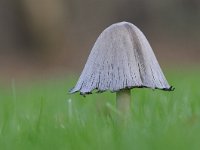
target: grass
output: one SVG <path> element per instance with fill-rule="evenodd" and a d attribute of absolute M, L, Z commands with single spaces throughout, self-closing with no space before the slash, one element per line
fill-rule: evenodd
<path fill-rule="evenodd" d="M 167 75 L 168 79 L 177 89 L 173 92 L 166 92 L 157 90 L 153 91 L 149 89 L 136 89 L 132 90 L 132 110 L 131 119 L 124 125 L 116 124 L 117 112 L 115 108 L 115 94 L 107 92 L 102 94 L 95 94 L 83 97 L 78 94 L 72 95 L 67 94 L 67 91 L 75 84 L 76 80 L 71 78 L 63 79 L 54 79 L 47 81 L 43 81 L 22 85 L 13 81 L 10 87 L 0 87 L 0 150 L 91 150 L 124 150 L 128 149 L 135 150 L 199 150 L 200 144 L 200 95 L 199 88 L 200 80 L 198 71 L 187 70 L 180 72 L 173 71 Z"/>

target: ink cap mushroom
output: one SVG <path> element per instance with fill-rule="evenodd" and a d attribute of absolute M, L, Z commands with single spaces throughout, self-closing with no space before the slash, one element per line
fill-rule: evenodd
<path fill-rule="evenodd" d="M 172 91 L 173 87 L 169 85 L 161 69 L 159 64 L 149 43 L 145 36 L 136 26 L 131 23 L 127 22 L 120 22 L 112 25 L 105 29 L 100 35 L 96 41 L 92 49 L 84 68 L 78 81 L 75 87 L 70 90 L 70 93 L 80 92 L 80 94 L 84 95 L 91 94 L 93 90 L 97 90 L 97 92 L 102 92 L 107 91 L 116 92 L 116 102 L 117 108 L 120 112 L 125 113 L 130 112 L 131 89 L 136 88 L 144 88 L 159 89 L 167 91 Z"/>

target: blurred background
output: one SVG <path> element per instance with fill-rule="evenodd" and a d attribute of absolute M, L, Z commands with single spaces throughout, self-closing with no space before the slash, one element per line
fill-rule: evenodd
<path fill-rule="evenodd" d="M 40 77 L 49 77 L 57 75 L 66 75 L 74 73 L 80 74 L 92 47 L 95 41 L 99 35 L 105 28 L 114 23 L 122 21 L 127 21 L 132 23 L 139 27 L 144 33 L 148 39 L 162 67 L 172 68 L 198 66 L 200 63 L 200 1 L 198 0 L 119 0 L 0 0 L 0 80 L 9 80 L 13 78 L 22 79 Z"/>

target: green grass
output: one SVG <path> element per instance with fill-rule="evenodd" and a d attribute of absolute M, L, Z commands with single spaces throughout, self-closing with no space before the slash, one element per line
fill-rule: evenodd
<path fill-rule="evenodd" d="M 57 79 L 26 84 L 21 84 L 12 82 L 10 87 L 0 87 L 0 150 L 107 150 L 174 150 L 199 150 L 200 146 L 200 86 L 200 72 L 190 70 L 179 72 L 174 71 L 166 75 L 171 84 L 177 89 L 173 92 L 166 92 L 157 90 L 143 89 L 132 89 L 132 109 L 131 120 L 123 125 L 116 124 L 117 116 L 115 108 L 115 94 L 107 92 L 102 94 L 95 94 L 83 97 L 78 94 L 72 95 L 67 94 L 67 91 L 75 84 L 76 80 L 71 78 L 63 79 Z"/>

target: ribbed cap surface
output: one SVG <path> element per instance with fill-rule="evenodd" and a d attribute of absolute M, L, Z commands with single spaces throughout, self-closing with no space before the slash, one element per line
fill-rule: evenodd
<path fill-rule="evenodd" d="M 91 93 L 95 89 L 100 92 L 108 90 L 113 92 L 122 89 L 140 87 L 145 87 L 155 89 L 172 90 L 172 88 L 168 83 L 161 69 L 150 45 L 143 33 L 134 25 L 130 23 L 126 22 L 121 22 L 112 25 L 104 30 L 98 38 L 93 47 L 89 56 L 86 64 L 76 85 L 69 93 L 80 92 L 82 95 Z"/>

